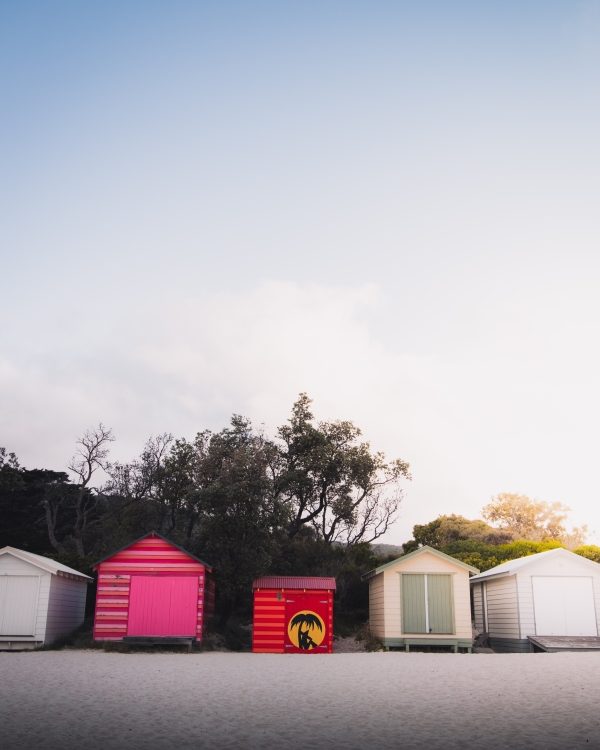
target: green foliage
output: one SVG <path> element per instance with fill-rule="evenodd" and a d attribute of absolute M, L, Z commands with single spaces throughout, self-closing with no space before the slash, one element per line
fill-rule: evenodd
<path fill-rule="evenodd" d="M 359 441 L 361 432 L 351 421 L 343 421 L 315 423 L 310 407 L 312 402 L 306 394 L 301 394 L 293 406 L 291 419 L 277 431 L 281 442 L 279 453 L 279 465 L 275 483 L 276 492 L 284 498 L 290 511 L 287 533 L 291 539 L 305 526 L 312 528 L 316 535 L 328 543 L 341 542 L 347 544 L 372 541 L 383 535 L 396 517 L 401 498 L 400 480 L 410 478 L 408 463 L 398 459 L 387 463 L 382 453 L 372 452 L 368 443 Z"/>
<path fill-rule="evenodd" d="M 594 561 L 600 563 L 600 546 L 594 545 L 581 545 L 573 550 L 575 553 Z"/>
<path fill-rule="evenodd" d="M 533 508 L 528 505 L 528 499 L 521 496 L 499 496 L 500 502 L 494 506 L 497 512 L 504 511 L 513 513 L 520 519 L 521 527 L 513 520 L 512 526 L 507 523 L 504 528 L 498 529 L 479 519 L 471 520 L 458 515 L 444 515 L 427 524 L 416 525 L 413 530 L 413 539 L 403 545 L 406 554 L 423 545 L 429 545 L 483 571 L 487 570 L 506 561 L 556 548 L 565 546 L 567 540 L 571 540 L 580 530 L 575 529 L 571 536 L 567 534 L 564 540 L 540 534 L 534 539 L 515 538 L 517 528 L 525 528 L 537 519 L 542 523 L 542 514 L 545 521 L 545 529 L 557 532 L 562 528 L 554 514 L 558 512 L 557 507 L 538 502 Z M 594 549 L 590 545 L 579 548 L 589 550 L 587 555 L 594 559 Z M 488 512 L 488 517 L 498 522 L 499 515 Z"/>
<path fill-rule="evenodd" d="M 61 561 L 65 562 L 69 554 L 71 536 L 67 518 L 75 503 L 75 487 L 69 483 L 67 473 L 41 469 L 29 470 L 19 465 L 14 454 L 10 454 L 13 460 L 0 461 L 0 547 L 8 545 L 42 554 L 53 554 L 60 553 Z M 64 539 L 64 543 L 58 551 L 52 544 L 48 536 L 46 516 L 47 508 L 55 508 L 55 532 Z"/>
<path fill-rule="evenodd" d="M 477 568 L 482 572 L 510 560 L 561 547 L 560 543 L 553 540 L 549 540 L 540 542 L 523 540 L 514 541 L 506 544 L 493 545 L 475 540 L 459 540 L 446 545 L 440 550 L 464 562 Z"/>
<path fill-rule="evenodd" d="M 414 525 L 412 545 L 428 545 L 438 549 L 453 542 L 463 540 L 473 540 L 489 544 L 502 544 L 510 541 L 514 538 L 511 533 L 494 528 L 481 519 L 471 520 L 459 515 L 441 515 L 426 525 Z"/>

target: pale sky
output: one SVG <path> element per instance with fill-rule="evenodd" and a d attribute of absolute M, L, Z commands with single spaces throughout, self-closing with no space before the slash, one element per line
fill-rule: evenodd
<path fill-rule="evenodd" d="M 592 541 L 600 544 L 600 508 L 596 474 L 600 403 L 600 2 L 326 2 L 0 2 L 1 147 L 0 382 L 0 442 L 28 467 L 66 468 L 78 434 L 101 421 L 115 431 L 114 459 L 133 459 L 149 435 L 166 432 L 190 438 L 200 429 L 225 427 L 232 412 L 244 414 L 272 431 L 285 420 L 299 391 L 310 393 L 318 418 L 355 420 L 374 449 L 410 462 L 414 479 L 407 485 L 401 518 L 385 540 L 396 544 L 410 538 L 412 526 L 448 512 L 475 517 L 494 494 L 510 491 L 571 505 L 573 524 L 588 523 Z"/>

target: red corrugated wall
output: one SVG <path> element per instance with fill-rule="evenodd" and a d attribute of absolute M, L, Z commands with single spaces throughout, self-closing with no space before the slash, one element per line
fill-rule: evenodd
<path fill-rule="evenodd" d="M 154 536 L 149 536 L 120 551 L 97 566 L 98 580 L 94 626 L 94 639 L 101 641 L 117 641 L 127 635 L 131 576 L 145 575 L 192 576 L 197 579 L 198 590 L 196 630 L 196 638 L 199 642 L 203 636 L 206 569 L 202 564 L 162 538 Z"/>
<path fill-rule="evenodd" d="M 285 615 L 285 594 L 283 590 L 255 590 L 254 595 L 254 610 L 252 644 L 252 651 L 256 653 L 283 653 L 286 626 Z"/>
<path fill-rule="evenodd" d="M 285 589 L 255 589 L 254 594 L 254 609 L 252 643 L 252 651 L 256 653 L 287 653 L 289 648 L 287 634 L 288 618 L 286 611 L 286 600 L 302 592 L 297 589 Z M 323 643 L 327 653 L 332 653 L 333 647 L 333 591 L 305 589 L 303 593 L 323 601 L 325 615 L 323 619 L 326 627 L 326 633 Z"/>

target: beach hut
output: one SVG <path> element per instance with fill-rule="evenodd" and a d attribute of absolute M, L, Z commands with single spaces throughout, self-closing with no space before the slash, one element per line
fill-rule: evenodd
<path fill-rule="evenodd" d="M 214 602 L 214 584 L 212 567 L 156 532 L 152 532 L 112 553 L 94 565 L 98 578 L 94 631 L 94 640 L 101 641 L 156 642 L 162 643 L 184 639 L 190 643 L 202 641 L 206 618 L 212 614 Z"/>
<path fill-rule="evenodd" d="M 404 648 L 407 652 L 412 647 L 447 647 L 457 651 L 461 648 L 471 650 L 473 643 L 469 591 L 469 573 L 479 573 L 477 569 L 428 546 L 423 546 L 415 551 L 382 565 L 362 576 L 369 584 L 369 620 L 371 633 L 381 640 L 387 649 Z"/>
<path fill-rule="evenodd" d="M 506 562 L 471 578 L 474 626 L 477 630 L 488 635 L 490 645 L 495 651 L 520 652 L 533 650 L 539 638 L 554 636 L 561 638 L 598 638 L 600 622 L 600 565 L 562 548 L 558 548 Z"/>
<path fill-rule="evenodd" d="M 335 579 L 330 577 L 298 577 L 266 576 L 253 581 L 254 607 L 252 650 L 256 653 L 331 653 L 333 642 L 333 600 L 336 587 Z"/>
<path fill-rule="evenodd" d="M 68 635 L 80 626 L 84 620 L 87 586 L 91 578 L 67 566 L 45 557 L 12 547 L 7 546 L 0 549 L 0 650 L 18 650 L 31 649 L 51 644 Z"/>

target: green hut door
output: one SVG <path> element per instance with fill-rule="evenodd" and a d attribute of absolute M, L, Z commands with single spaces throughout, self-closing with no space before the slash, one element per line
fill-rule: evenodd
<path fill-rule="evenodd" d="M 448 634 L 454 632 L 454 621 L 452 587 L 452 579 L 451 575 L 439 574 L 429 574 L 426 576 L 427 582 L 427 596 L 429 628 L 429 633 Z"/>
<path fill-rule="evenodd" d="M 403 633 L 413 633 L 449 634 L 454 633 L 454 617 L 452 576 L 448 574 L 403 574 L 401 578 L 402 594 L 402 609 Z"/>

